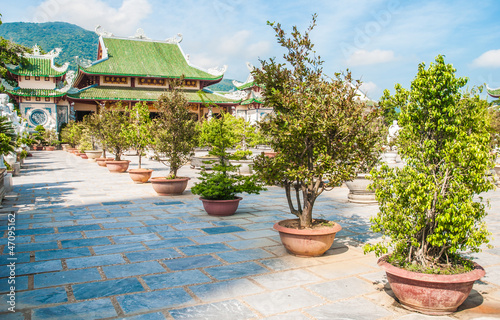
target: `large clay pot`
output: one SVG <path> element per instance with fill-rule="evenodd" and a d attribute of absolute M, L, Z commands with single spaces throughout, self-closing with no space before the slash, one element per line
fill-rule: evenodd
<path fill-rule="evenodd" d="M 367 174 L 360 174 L 352 181 L 347 181 L 346 184 L 349 189 L 348 201 L 354 203 L 359 203 L 364 204 L 377 203 L 375 196 L 375 190 L 368 190 L 368 185 L 371 184 L 371 180 L 369 180 Z"/>
<path fill-rule="evenodd" d="M 209 215 L 214 216 L 228 216 L 233 215 L 236 211 L 238 207 L 239 203 L 242 199 L 241 197 L 236 197 L 232 200 L 211 200 L 200 197 L 199 199 L 202 201 L 204 209 Z"/>
<path fill-rule="evenodd" d="M 83 159 L 88 159 L 88 156 L 84 153 L 80 153 L 79 156 Z"/>
<path fill-rule="evenodd" d="M 239 166 L 238 169 L 238 173 L 242 175 L 249 175 L 253 173 L 253 160 L 230 160 L 230 162 L 232 165 Z"/>
<path fill-rule="evenodd" d="M 292 221 L 296 221 L 299 219 L 287 219 L 274 224 L 273 228 L 279 232 L 281 240 L 286 249 L 291 253 L 298 256 L 309 257 L 314 257 L 323 255 L 332 246 L 337 232 L 338 232 L 343 228 L 337 223 L 333 223 L 333 226 L 326 226 L 316 229 L 302 229 L 290 228 L 283 226 Z"/>
<path fill-rule="evenodd" d="M 106 161 L 106 166 L 111 173 L 121 173 L 126 172 L 129 166 L 130 160 L 110 160 Z"/>
<path fill-rule="evenodd" d="M 45 149 L 47 151 L 55 151 L 55 146 L 46 146 Z"/>
<path fill-rule="evenodd" d="M 38 145 L 34 147 L 34 150 L 37 151 L 42 151 L 43 150 L 43 146 L 38 146 Z"/>
<path fill-rule="evenodd" d="M 107 167 L 106 166 L 106 161 L 110 161 L 114 159 L 115 158 L 96 158 L 96 161 L 99 166 Z"/>
<path fill-rule="evenodd" d="M 86 154 L 90 162 L 95 162 L 97 158 L 100 158 L 102 154 L 102 150 L 85 150 L 85 154 Z"/>
<path fill-rule="evenodd" d="M 154 177 L 149 180 L 157 194 L 161 196 L 172 195 L 179 195 L 183 193 L 187 186 L 188 182 L 191 178 L 183 177 L 179 177 L 175 179 L 166 179 L 166 177 Z"/>
<path fill-rule="evenodd" d="M 70 153 L 74 153 L 77 149 L 75 148 L 67 147 L 66 151 Z"/>
<path fill-rule="evenodd" d="M 142 169 L 131 169 L 128 171 L 131 178 L 134 182 L 135 183 L 139 184 L 147 182 L 150 178 L 152 174 L 153 170 L 149 169 L 145 169 L 141 168 Z"/>
<path fill-rule="evenodd" d="M 427 274 L 408 271 L 394 266 L 386 262 L 387 255 L 379 259 L 378 263 L 386 272 L 387 278 L 392 290 L 402 306 L 410 310 L 432 315 L 443 315 L 453 313 L 466 299 L 469 295 L 475 281 L 478 280 L 485 275 L 485 270 L 474 262 L 475 268 L 471 271 L 466 273 L 451 275 L 445 275 Z"/>

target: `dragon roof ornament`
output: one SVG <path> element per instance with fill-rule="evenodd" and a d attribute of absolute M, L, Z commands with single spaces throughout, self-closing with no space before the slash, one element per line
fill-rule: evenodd
<path fill-rule="evenodd" d="M 228 66 L 226 65 L 225 64 L 222 68 L 218 67 L 210 68 L 207 70 L 208 73 L 212 75 L 217 76 L 223 75 L 226 71 Z"/>
<path fill-rule="evenodd" d="M 171 44 L 179 44 L 183 39 L 183 35 L 180 33 L 178 33 L 177 36 L 172 36 L 174 37 L 168 38 L 165 41 L 165 42 Z"/>
<path fill-rule="evenodd" d="M 94 30 L 97 35 L 104 37 L 114 37 L 114 34 L 110 32 L 108 32 L 102 29 L 101 25 L 97 25 Z"/>

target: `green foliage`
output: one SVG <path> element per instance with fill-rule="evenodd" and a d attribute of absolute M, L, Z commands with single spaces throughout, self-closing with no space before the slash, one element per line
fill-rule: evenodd
<path fill-rule="evenodd" d="M 239 160 L 248 160 L 252 155 L 253 154 L 251 150 L 237 150 L 237 151 L 233 153 L 233 156 Z"/>
<path fill-rule="evenodd" d="M 5 23 L 0 26 L 0 36 L 27 47 L 31 48 L 36 44 L 48 51 L 57 48 L 61 48 L 62 52 L 56 60 L 57 64 L 62 64 L 66 62 L 70 62 L 70 68 L 76 71 L 76 65 L 74 61 L 75 56 L 93 61 L 96 57 L 98 41 L 98 37 L 94 32 L 86 30 L 78 26 L 63 22 L 32 23 L 20 22 L 14 22 L 12 23 Z"/>
<path fill-rule="evenodd" d="M 151 132 L 152 128 L 152 122 L 149 116 L 149 109 L 146 103 L 136 103 L 135 105 L 126 109 L 126 111 L 129 116 L 129 123 L 124 126 L 123 133 L 132 148 L 133 148 L 137 151 L 139 155 L 138 168 L 141 168 L 142 164 L 142 155 L 144 151 L 152 142 L 152 136 Z"/>
<path fill-rule="evenodd" d="M 202 132 L 203 139 L 211 149 L 208 153 L 219 158 L 218 164 L 213 166 L 212 172 L 206 171 L 204 167 L 202 168 L 200 180 L 191 190 L 193 194 L 201 195 L 203 198 L 211 200 L 230 200 L 234 199 L 236 195 L 243 192 L 256 194 L 265 189 L 255 175 L 243 176 L 235 173 L 237 168 L 229 163 L 228 159 L 237 159 L 226 151 L 228 147 L 233 146 L 237 143 L 238 139 L 234 133 L 234 128 L 229 124 L 234 123 L 235 118 L 222 110 L 219 118 L 211 118 L 203 123 Z"/>
<path fill-rule="evenodd" d="M 242 118 L 237 118 L 229 113 L 224 113 L 224 122 L 216 121 L 204 121 L 201 126 L 199 141 L 201 146 L 205 147 L 216 148 L 224 147 L 225 149 L 230 148 L 235 148 L 242 140 L 243 133 L 241 127 Z M 220 153 L 220 150 L 214 150 L 215 153 Z M 219 128 L 222 124 L 223 128 Z"/>
<path fill-rule="evenodd" d="M 350 73 L 343 75 L 337 73 L 333 79 L 324 75 L 322 67 L 323 61 L 316 55 L 309 35 L 317 22 L 314 14 L 311 26 L 303 35 L 294 26 L 290 38 L 282 29 L 280 24 L 268 23 L 274 29 L 278 43 L 287 51 L 284 57 L 286 63 L 278 63 L 274 58 L 267 61 L 261 61 L 262 67 L 254 71 L 255 82 L 263 88 L 264 107 L 273 109 L 274 113 L 260 123 L 260 129 L 277 155 L 273 159 L 262 155 L 256 158 L 254 168 L 267 184 L 278 184 L 284 186 L 291 213 L 300 218 L 300 228 L 310 228 L 312 224 L 312 215 L 314 203 L 319 195 L 326 190 L 340 185 L 345 181 L 352 180 L 362 168 L 364 163 L 371 162 L 378 158 L 381 147 L 381 132 L 379 123 L 379 110 L 357 100 L 357 91 L 361 83 L 352 79 Z M 292 202 L 296 198 L 296 207 Z"/>
<path fill-rule="evenodd" d="M 390 94 L 390 90 L 384 90 L 383 95 L 380 100 L 379 104 L 382 111 L 383 122 L 387 127 L 392 125 L 393 121 L 398 119 L 399 114 L 397 111 L 399 105 L 401 105 L 401 101 L 404 101 L 406 98 L 403 91 L 400 90 L 401 86 L 397 83 L 396 88 L 397 93 L 393 98 Z"/>
<path fill-rule="evenodd" d="M 79 142 L 83 133 L 83 127 L 81 123 L 77 123 L 73 121 L 71 121 L 61 130 L 61 134 L 60 132 L 62 142 L 70 144 L 70 146 L 74 148 Z"/>
<path fill-rule="evenodd" d="M 486 213 L 483 201 L 475 201 L 475 195 L 492 189 L 493 185 L 486 176 L 493 164 L 490 149 L 489 119 L 487 115 L 488 103 L 480 98 L 477 91 L 465 92 L 460 91 L 468 83 L 466 78 L 456 78 L 453 66 L 445 63 L 443 56 L 438 56 L 427 70 L 424 63 L 419 65 L 417 75 L 411 85 L 411 91 L 396 85 L 396 94 L 388 99 L 401 109 L 399 120 L 400 129 L 397 141 L 399 153 L 407 164 L 402 168 L 391 168 L 384 166 L 379 170 L 372 170 L 373 184 L 380 209 L 378 215 L 372 219 L 372 231 L 381 233 L 390 240 L 366 246 L 365 251 L 374 251 L 378 255 L 387 253 L 390 247 L 394 250 L 391 255 L 394 264 L 402 266 L 417 264 L 427 269 L 452 262 L 452 256 L 466 250 L 477 252 L 481 244 L 488 242 L 488 234 L 483 219 Z"/>
<path fill-rule="evenodd" d="M 492 103 L 489 109 L 489 113 L 491 120 L 491 125 L 492 145 L 493 147 L 500 148 L 500 106 L 496 104 Z"/>
<path fill-rule="evenodd" d="M 61 143 L 58 139 L 58 136 L 56 131 L 54 130 L 45 130 L 42 135 L 44 140 L 47 144 L 51 146 L 55 146 Z"/>
<path fill-rule="evenodd" d="M 128 113 L 123 111 L 124 110 L 121 101 L 105 110 L 102 110 L 102 116 L 99 118 L 102 126 L 103 137 L 103 141 L 108 149 L 108 150 L 112 150 L 115 156 L 115 160 L 121 160 L 121 157 L 124 151 L 131 147 L 130 143 L 125 134 L 125 129 L 129 123 L 129 117 Z M 105 107 L 100 108 L 104 109 Z"/>
<path fill-rule="evenodd" d="M 198 133 L 196 122 L 188 110 L 188 101 L 180 89 L 182 81 L 174 81 L 170 83 L 171 90 L 160 96 L 156 104 L 160 116 L 153 121 L 153 142 L 152 146 L 158 158 L 162 155 L 166 156 L 168 164 L 170 168 L 169 178 L 175 178 L 179 169 L 189 161 L 193 148 L 196 146 Z"/>

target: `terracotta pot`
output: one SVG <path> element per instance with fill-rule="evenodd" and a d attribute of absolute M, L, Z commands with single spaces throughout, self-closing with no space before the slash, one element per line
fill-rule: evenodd
<path fill-rule="evenodd" d="M 80 153 L 79 156 L 83 159 L 88 159 L 88 156 L 84 153 Z"/>
<path fill-rule="evenodd" d="M 94 159 L 100 158 L 102 154 L 102 150 L 85 150 L 85 154 L 86 154 L 90 162 L 91 161 L 93 162 L 97 161 Z"/>
<path fill-rule="evenodd" d="M 147 182 L 151 176 L 153 171 L 154 170 L 149 169 L 145 169 L 141 168 L 142 169 L 131 169 L 128 171 L 131 178 L 134 182 L 138 184 Z"/>
<path fill-rule="evenodd" d="M 55 146 L 46 146 L 45 149 L 47 151 L 55 151 Z"/>
<path fill-rule="evenodd" d="M 188 182 L 191 179 L 187 177 L 179 177 L 175 179 L 167 179 L 164 177 L 154 177 L 149 180 L 157 194 L 161 196 L 172 195 L 179 195 L 183 193 L 187 186 Z"/>
<path fill-rule="evenodd" d="M 236 197 L 232 200 L 211 200 L 200 197 L 199 199 L 202 201 L 204 209 L 209 215 L 214 216 L 228 216 L 233 215 L 236 211 L 238 207 L 239 203 L 242 199 L 241 197 Z"/>
<path fill-rule="evenodd" d="M 353 181 L 347 181 L 346 184 L 349 189 L 348 200 L 349 202 L 356 203 L 366 204 L 373 203 L 377 203 L 375 196 L 375 190 L 368 190 L 368 186 L 372 181 L 368 179 L 368 174 L 359 174 Z"/>
<path fill-rule="evenodd" d="M 73 154 L 76 154 L 77 153 L 77 149 L 75 148 L 69 148 L 68 151 L 69 152 Z"/>
<path fill-rule="evenodd" d="M 277 152 L 262 152 L 264 155 L 270 158 L 274 158 L 276 156 Z"/>
<path fill-rule="evenodd" d="M 412 272 L 396 267 L 386 262 L 387 255 L 378 260 L 378 265 L 385 269 L 388 281 L 392 290 L 402 306 L 410 310 L 432 315 L 443 315 L 453 313 L 466 299 L 469 295 L 475 281 L 478 280 L 485 275 L 485 270 L 474 262 L 475 268 L 471 271 L 466 273 L 451 275 L 441 275 Z"/>
<path fill-rule="evenodd" d="M 298 256 L 309 257 L 314 257 L 323 255 L 332 246 L 337 232 L 339 232 L 342 228 L 338 223 L 334 223 L 334 225 L 330 227 L 326 226 L 319 229 L 297 229 L 284 227 L 283 225 L 290 221 L 297 220 L 299 219 L 287 219 L 274 224 L 273 228 L 279 232 L 281 240 L 286 249 L 291 253 Z"/>
<path fill-rule="evenodd" d="M 110 161 L 114 159 L 115 158 L 96 158 L 96 161 L 99 166 L 107 167 L 106 166 L 106 161 Z"/>
<path fill-rule="evenodd" d="M 106 166 L 111 173 L 121 173 L 126 172 L 129 166 L 130 160 L 107 160 L 106 162 Z"/>
<path fill-rule="evenodd" d="M 36 151 L 42 151 L 43 150 L 43 146 L 35 146 L 34 149 Z"/>

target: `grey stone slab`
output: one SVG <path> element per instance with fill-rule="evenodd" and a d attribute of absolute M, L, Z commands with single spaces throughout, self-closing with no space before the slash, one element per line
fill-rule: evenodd
<path fill-rule="evenodd" d="M 275 291 L 264 293 L 243 298 L 243 300 L 253 308 L 265 316 L 269 316 L 271 315 L 317 305 L 324 303 L 325 301 L 302 288 L 294 288 L 285 290 Z"/>
<path fill-rule="evenodd" d="M 232 300 L 200 305 L 179 309 L 175 309 L 170 311 L 171 316 L 175 319 L 194 319 L 217 320 L 243 320 L 255 318 L 257 315 L 239 301 Z"/>
<path fill-rule="evenodd" d="M 283 314 L 264 318 L 267 320 L 308 320 L 312 319 L 306 316 L 302 313 L 298 311 L 294 311 L 296 312 L 290 312 Z"/>
<path fill-rule="evenodd" d="M 318 320 L 345 319 L 368 320 L 374 320 L 390 316 L 393 314 L 384 308 L 379 306 L 368 300 L 363 298 L 356 298 L 347 300 L 316 307 L 304 310 L 307 314 L 309 314 Z"/>
<path fill-rule="evenodd" d="M 341 278 L 357 274 L 370 273 L 380 270 L 368 266 L 358 261 L 352 260 L 350 261 L 342 261 L 342 263 L 333 263 L 315 266 L 307 268 L 312 272 L 328 279 L 332 279 Z"/>
<path fill-rule="evenodd" d="M 263 292 L 264 289 L 256 285 L 247 279 L 239 279 L 235 280 L 232 280 L 193 286 L 190 286 L 191 291 L 203 301 L 213 301 L 229 299 L 245 295 L 249 295 Z"/>
<path fill-rule="evenodd" d="M 347 278 L 338 280 L 311 285 L 306 287 L 322 296 L 326 299 L 333 301 L 350 298 L 352 297 L 370 293 L 376 290 L 375 286 L 357 278 L 351 277 Z"/>
<path fill-rule="evenodd" d="M 81 320 L 98 319 L 118 316 L 113 305 L 109 299 L 100 299 L 98 300 L 67 304 L 53 307 L 35 309 L 32 312 L 32 320 L 50 320 L 54 319 L 61 320 Z"/>
<path fill-rule="evenodd" d="M 175 307 L 193 303 L 194 301 L 192 297 L 187 292 L 181 288 L 176 288 L 174 289 L 164 290 L 149 292 L 119 296 L 116 299 L 123 310 L 126 314 L 144 312 L 161 309 Z"/>
<path fill-rule="evenodd" d="M 293 270 L 287 271 L 274 273 L 253 277 L 253 279 L 261 285 L 271 290 L 278 290 L 291 287 L 296 287 L 304 285 L 322 281 L 323 279 L 305 270 Z"/>

